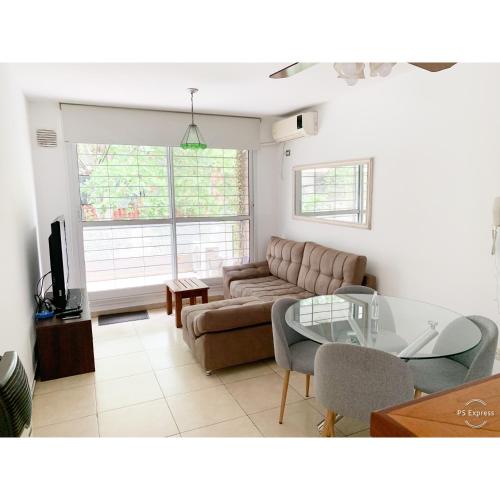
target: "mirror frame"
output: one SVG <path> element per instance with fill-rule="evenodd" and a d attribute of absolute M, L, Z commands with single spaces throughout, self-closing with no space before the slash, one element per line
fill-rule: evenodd
<path fill-rule="evenodd" d="M 372 225 L 372 209 L 373 187 L 373 158 L 361 158 L 359 159 L 345 160 L 312 164 L 294 166 L 292 171 L 293 193 L 292 219 L 323 223 L 370 230 Z M 297 202 L 298 204 L 298 178 L 297 173 L 302 170 L 307 170 L 325 168 L 336 168 L 355 165 L 366 164 L 368 169 L 367 178 L 366 213 L 366 221 L 361 223 L 322 219 L 313 215 L 303 215 L 298 209 Z"/>

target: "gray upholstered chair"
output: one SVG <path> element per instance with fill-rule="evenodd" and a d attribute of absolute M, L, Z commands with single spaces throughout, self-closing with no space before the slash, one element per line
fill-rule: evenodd
<path fill-rule="evenodd" d="M 366 286 L 360 285 L 346 285 L 335 290 L 334 294 L 372 294 L 376 291 L 374 289 Z"/>
<path fill-rule="evenodd" d="M 434 393 L 455 387 L 471 381 L 491 375 L 498 341 L 498 329 L 495 323 L 487 318 L 480 316 L 471 316 L 467 318 L 479 327 L 482 337 L 480 343 L 472 349 L 464 353 L 444 358 L 426 359 L 409 361 L 408 364 L 412 371 L 415 381 L 415 397 L 419 397 L 421 393 Z M 438 350 L 440 343 L 446 342 L 450 335 L 460 335 L 460 320 L 457 320 L 444 329 L 438 338 L 434 350 Z"/>
<path fill-rule="evenodd" d="M 321 346 L 316 355 L 315 362 L 315 385 L 316 399 L 327 409 L 323 431 L 324 436 L 334 436 L 334 427 L 336 415 L 353 418 L 365 422 L 369 422 L 371 413 L 376 410 L 411 400 L 413 396 L 414 386 L 411 371 L 407 364 L 395 356 L 379 350 L 348 344 L 341 344 L 332 343 Z"/>
<path fill-rule="evenodd" d="M 297 299 L 283 298 L 278 300 L 273 304 L 271 313 L 272 321 L 273 339 L 276 363 L 285 370 L 285 374 L 283 383 L 279 423 L 283 423 L 283 418 L 289 382 L 290 372 L 295 371 L 302 373 L 306 375 L 306 398 L 309 394 L 310 376 L 314 374 L 314 361 L 317 350 L 321 345 L 308 339 L 290 327 L 285 320 L 285 313 L 290 306 L 297 302 Z"/>

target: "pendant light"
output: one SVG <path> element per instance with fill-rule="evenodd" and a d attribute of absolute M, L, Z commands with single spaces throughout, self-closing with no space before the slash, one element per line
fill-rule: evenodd
<path fill-rule="evenodd" d="M 188 91 L 191 97 L 191 123 L 188 127 L 184 135 L 180 145 L 182 149 L 190 149 L 195 150 L 202 149 L 206 149 L 207 145 L 198 127 L 194 122 L 193 99 L 193 94 L 199 91 L 195 88 L 189 88 Z"/>

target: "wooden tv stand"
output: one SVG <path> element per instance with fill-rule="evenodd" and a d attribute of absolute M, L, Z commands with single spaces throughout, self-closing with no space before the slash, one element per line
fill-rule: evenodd
<path fill-rule="evenodd" d="M 38 378 L 43 381 L 91 372 L 95 371 L 91 317 L 86 290 L 80 289 L 82 296 L 82 309 L 81 318 L 72 320 L 65 320 L 54 318 L 36 321 L 36 352 L 38 364 L 37 369 Z"/>

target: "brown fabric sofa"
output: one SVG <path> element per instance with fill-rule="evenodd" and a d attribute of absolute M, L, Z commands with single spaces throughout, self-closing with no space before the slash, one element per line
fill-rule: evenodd
<path fill-rule="evenodd" d="M 224 300 L 185 307 L 182 311 L 183 337 L 204 369 L 208 371 L 267 358 L 274 356 L 271 323 L 271 308 L 274 301 L 280 297 L 307 298 L 315 295 L 332 294 L 340 286 L 362 284 L 376 288 L 375 276 L 365 274 L 366 257 L 339 251 L 310 242 L 297 242 L 273 236 L 268 244 L 265 261 L 243 265 L 223 267 Z"/>

